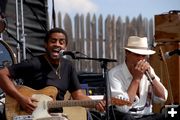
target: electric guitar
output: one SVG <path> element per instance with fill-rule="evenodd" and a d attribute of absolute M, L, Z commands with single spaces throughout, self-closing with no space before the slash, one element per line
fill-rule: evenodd
<path fill-rule="evenodd" d="M 34 110 L 32 114 L 33 120 L 44 120 L 41 118 L 49 118 L 52 116 L 48 113 L 48 109 L 51 108 L 69 107 L 76 106 L 80 106 L 90 108 L 95 108 L 96 104 L 102 100 L 77 100 L 55 101 L 58 91 L 56 87 L 50 86 L 44 88 L 40 90 L 35 90 L 29 87 L 25 86 L 17 86 L 18 91 L 24 95 L 27 96 L 32 97 L 38 100 L 37 104 L 37 108 Z M 7 95 L 6 94 L 5 103 L 5 109 L 6 119 L 9 120 L 14 120 L 12 119 L 16 116 L 25 115 L 29 115 L 28 113 L 23 110 L 15 99 Z M 131 105 L 130 101 L 114 98 L 111 99 L 111 104 L 116 105 L 122 106 L 123 105 Z"/>

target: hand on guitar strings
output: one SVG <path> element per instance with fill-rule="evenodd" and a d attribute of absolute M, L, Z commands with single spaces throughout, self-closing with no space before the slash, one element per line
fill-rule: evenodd
<path fill-rule="evenodd" d="M 25 95 L 19 102 L 22 108 L 22 109 L 28 113 L 32 113 L 35 109 L 37 106 L 37 102 L 39 102 L 35 99 L 31 97 L 27 97 Z"/>
<path fill-rule="evenodd" d="M 96 106 L 96 110 L 98 110 L 100 112 L 104 112 L 105 110 L 106 103 L 105 100 L 101 100 Z"/>

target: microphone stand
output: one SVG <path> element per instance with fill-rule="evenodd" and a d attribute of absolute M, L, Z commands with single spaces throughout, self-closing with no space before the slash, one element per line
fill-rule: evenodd
<path fill-rule="evenodd" d="M 106 120 L 109 120 L 109 103 L 110 93 L 109 95 L 110 89 L 109 91 L 110 88 L 108 82 L 109 84 L 108 80 L 107 76 L 108 78 L 107 65 L 107 61 L 102 61 L 101 63 L 101 67 L 103 70 L 103 77 L 105 81 L 106 85 L 105 83 L 106 91 L 106 96 L 105 94 L 106 103 L 106 112 L 105 116 Z"/>
<path fill-rule="evenodd" d="M 111 100 L 109 99 L 110 97 L 110 93 L 109 95 L 110 89 L 109 91 L 110 87 L 108 83 L 109 83 L 108 77 L 107 64 L 109 62 L 117 62 L 117 60 L 113 59 L 101 58 L 97 58 L 83 57 L 75 56 L 74 54 L 70 56 L 74 59 L 79 59 L 77 60 L 81 59 L 94 60 L 100 61 L 101 63 L 101 67 L 103 70 L 103 77 L 105 81 L 106 95 L 105 94 L 106 106 L 106 112 L 105 116 L 106 120 L 109 120 L 109 102 L 112 103 L 108 100 Z"/>
<path fill-rule="evenodd" d="M 79 59 L 77 60 L 81 59 L 92 60 L 94 60 L 102 62 L 116 62 L 118 61 L 114 59 L 102 58 L 98 58 L 84 57 L 77 56 L 73 53 L 70 53 L 72 54 L 68 54 L 74 59 Z"/>

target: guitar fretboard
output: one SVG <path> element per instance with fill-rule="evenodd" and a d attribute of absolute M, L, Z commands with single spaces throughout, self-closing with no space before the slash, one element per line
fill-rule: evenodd
<path fill-rule="evenodd" d="M 81 106 L 90 108 L 94 108 L 96 105 L 100 100 L 69 100 L 65 101 L 55 101 L 53 102 L 49 101 L 48 104 L 48 108 L 53 108 L 66 107 L 77 106 Z"/>

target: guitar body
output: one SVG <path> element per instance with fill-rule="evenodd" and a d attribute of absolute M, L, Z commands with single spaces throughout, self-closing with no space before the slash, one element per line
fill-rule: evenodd
<path fill-rule="evenodd" d="M 37 104 L 37 108 L 34 110 L 32 114 L 33 120 L 46 120 L 53 117 L 48 113 L 48 109 L 51 108 L 56 108 L 65 107 L 67 108 L 67 111 L 65 110 L 66 112 L 71 111 L 72 111 L 72 109 L 67 107 L 75 107 L 80 106 L 84 107 L 93 108 L 97 105 L 96 104 L 100 102 L 102 100 L 78 100 L 56 101 L 56 98 L 58 91 L 56 87 L 50 86 L 44 88 L 40 90 L 35 90 L 26 86 L 17 86 L 18 91 L 25 96 L 28 96 L 36 99 L 37 100 L 38 100 Z M 19 103 L 13 98 L 7 95 L 6 94 L 5 103 L 5 109 L 6 119 L 9 120 L 13 120 L 13 118 L 17 116 L 21 116 L 25 115 L 28 116 L 29 114 L 24 111 L 21 107 Z M 131 103 L 129 101 L 121 99 L 113 98 L 111 98 L 111 104 L 122 106 L 123 105 L 131 105 Z M 80 114 L 78 113 L 77 115 L 79 116 Z M 75 117 L 71 118 L 74 119 L 74 118 Z M 75 110 L 76 112 L 76 109 Z"/>
<path fill-rule="evenodd" d="M 15 99 L 7 95 L 6 94 L 5 103 L 5 109 L 6 119 L 9 120 L 13 120 L 14 115 L 15 116 L 24 115 L 30 115 L 23 110 L 22 109 L 18 103 Z M 32 96 L 35 94 L 43 94 L 48 96 L 55 100 L 58 92 L 57 90 L 58 89 L 52 86 L 49 86 L 43 89 L 39 90 L 35 90 L 30 88 L 26 86 L 17 86 L 18 91 L 20 91 L 23 95 L 31 97 Z"/>

